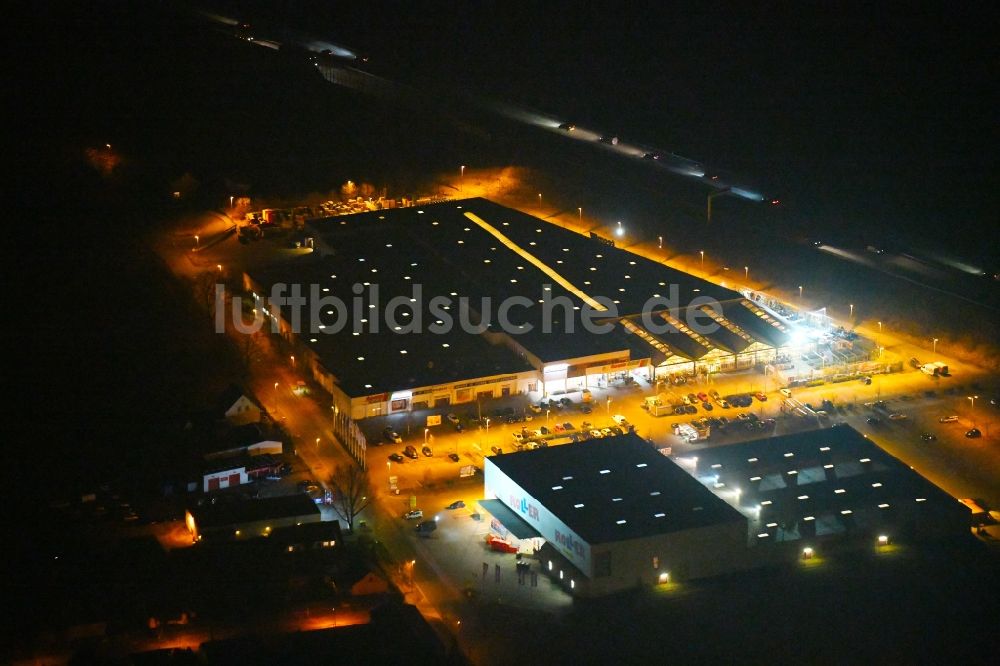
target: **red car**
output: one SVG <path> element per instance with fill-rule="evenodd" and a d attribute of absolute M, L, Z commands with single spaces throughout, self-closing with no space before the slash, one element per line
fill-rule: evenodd
<path fill-rule="evenodd" d="M 763 401 L 767 401 L 767 397 L 765 393 L 761 392 L 758 392 L 754 394 L 754 396 L 757 400 L 763 402 Z"/>
<path fill-rule="evenodd" d="M 495 551 L 507 553 L 516 553 L 518 548 L 492 535 L 487 538 L 487 542 L 490 548 Z"/>
<path fill-rule="evenodd" d="M 709 401 L 709 397 L 706 393 L 702 392 L 701 392 L 697 394 L 697 396 L 701 402 L 705 403 Z"/>

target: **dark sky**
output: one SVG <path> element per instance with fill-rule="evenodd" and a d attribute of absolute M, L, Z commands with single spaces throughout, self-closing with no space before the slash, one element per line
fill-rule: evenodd
<path fill-rule="evenodd" d="M 266 3 L 273 16 L 312 30 L 366 51 L 381 64 L 416 77 L 459 82 L 639 140 L 666 147 L 747 175 L 825 224 L 879 226 L 925 236 L 945 225 L 960 232 L 948 240 L 960 251 L 982 252 L 985 233 L 997 240 L 997 126 L 993 104 L 997 50 L 989 19 L 974 6 L 897 7 L 855 2 L 826 7 L 781 3 L 430 3 L 403 11 L 391 3 L 277 3 Z"/>

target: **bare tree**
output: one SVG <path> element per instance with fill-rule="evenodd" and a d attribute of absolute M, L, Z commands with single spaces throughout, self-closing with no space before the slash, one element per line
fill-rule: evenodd
<path fill-rule="evenodd" d="M 244 381 L 248 379 L 254 366 L 264 358 L 264 354 L 260 346 L 258 338 L 260 332 L 246 333 L 237 332 L 235 342 L 241 363 L 241 368 Z"/>
<path fill-rule="evenodd" d="M 354 464 L 339 465 L 333 473 L 329 481 L 332 492 L 332 505 L 339 515 L 347 522 L 348 530 L 353 532 L 355 518 L 368 506 L 372 493 L 370 481 L 367 471 Z"/>
<path fill-rule="evenodd" d="M 203 307 L 210 318 L 214 318 L 216 313 L 216 285 L 221 283 L 221 279 L 217 272 L 206 271 L 197 275 L 193 281 L 193 288 L 195 299 L 199 306 Z"/>

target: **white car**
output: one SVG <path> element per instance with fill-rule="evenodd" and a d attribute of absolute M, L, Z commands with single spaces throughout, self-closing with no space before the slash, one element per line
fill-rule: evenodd
<path fill-rule="evenodd" d="M 611 417 L 615 424 L 621 427 L 627 427 L 628 423 L 627 419 L 623 415 L 617 414 Z"/>
<path fill-rule="evenodd" d="M 599 430 L 594 429 L 596 430 L 590 430 L 589 433 L 592 438 L 602 438 L 603 436 L 602 432 Z"/>
<path fill-rule="evenodd" d="M 403 517 L 407 520 L 418 519 L 423 517 L 423 513 L 421 509 L 416 509 L 405 513 Z"/>

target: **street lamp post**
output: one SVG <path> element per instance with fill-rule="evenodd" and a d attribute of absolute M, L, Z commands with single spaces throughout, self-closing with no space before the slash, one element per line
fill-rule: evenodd
<path fill-rule="evenodd" d="M 460 168 L 460 174 L 462 179 L 464 180 L 464 177 L 465 165 L 462 165 Z"/>
<path fill-rule="evenodd" d="M 853 304 L 849 304 L 850 312 L 849 316 L 853 321 L 853 314 L 854 306 Z"/>
<path fill-rule="evenodd" d="M 880 337 L 882 333 L 882 322 L 878 320 L 877 324 L 879 329 L 879 339 L 876 340 L 876 344 L 878 344 Z"/>
<path fill-rule="evenodd" d="M 799 293 L 799 297 L 800 301 L 801 301 L 803 293 L 803 286 L 799 285 L 798 288 Z"/>
<path fill-rule="evenodd" d="M 425 428 L 424 431 L 424 445 L 427 445 L 429 432 L 429 428 Z"/>
<path fill-rule="evenodd" d="M 200 246 L 200 239 L 199 235 L 195 234 L 194 237 L 196 242 L 196 246 Z"/>
<path fill-rule="evenodd" d="M 661 250 L 663 246 L 663 238 L 662 236 L 658 236 L 658 246 Z"/>
<path fill-rule="evenodd" d="M 933 353 L 936 354 L 936 347 L 938 340 L 938 338 L 933 338 Z"/>
<path fill-rule="evenodd" d="M 745 272 L 745 280 L 748 281 L 748 274 L 749 270 L 748 266 L 744 266 Z"/>
<path fill-rule="evenodd" d="M 579 220 L 582 222 L 582 207 L 578 207 Z"/>
<path fill-rule="evenodd" d="M 541 207 L 542 201 L 542 194 L 540 193 L 538 193 L 539 206 Z"/>
<path fill-rule="evenodd" d="M 705 254 L 703 249 L 698 252 L 700 253 L 701 267 L 702 271 L 704 268 L 704 258 Z"/>
<path fill-rule="evenodd" d="M 979 398 L 979 395 L 969 396 L 966 398 L 970 400 L 970 411 L 975 409 L 974 408 L 974 404 L 975 400 Z"/>
<path fill-rule="evenodd" d="M 278 408 L 278 393 L 277 391 L 279 386 L 279 382 L 275 382 L 274 384 L 274 388 L 275 396 L 274 394 L 275 402 L 275 412 L 277 412 Z"/>
<path fill-rule="evenodd" d="M 608 396 L 606 404 L 607 412 L 608 415 L 610 415 L 610 405 L 612 401 L 612 397 Z"/>

